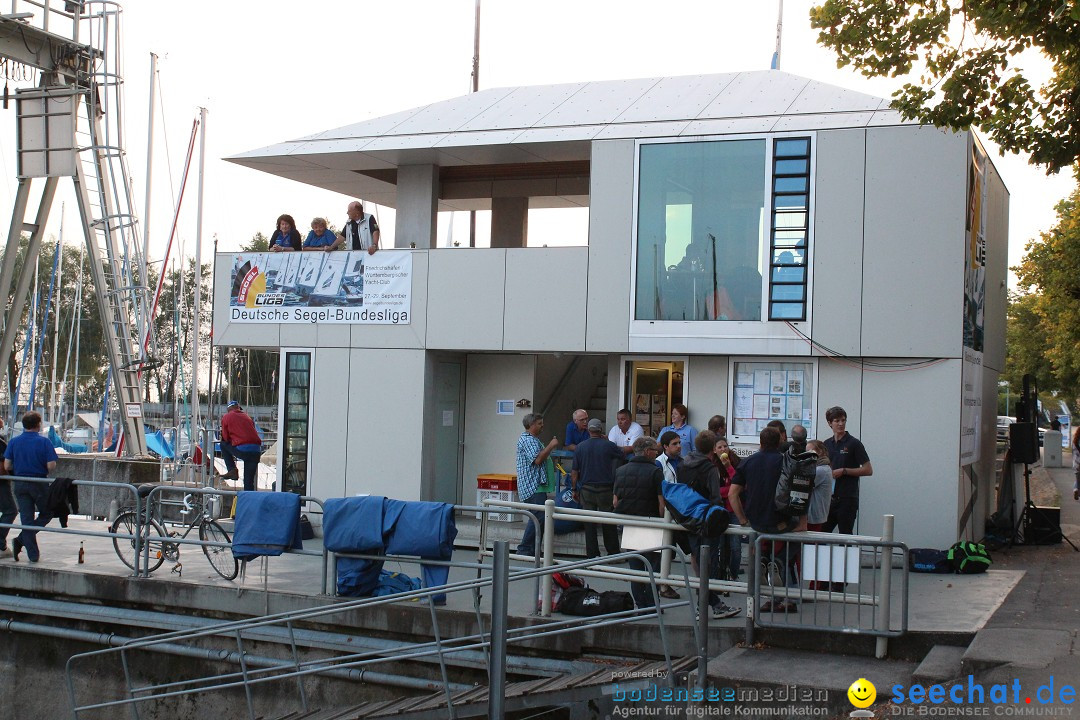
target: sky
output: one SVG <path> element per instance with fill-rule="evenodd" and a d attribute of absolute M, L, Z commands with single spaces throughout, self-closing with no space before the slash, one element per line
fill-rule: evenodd
<path fill-rule="evenodd" d="M 192 0 L 178 4 L 147 0 L 129 0 L 124 4 L 122 44 L 125 50 L 125 132 L 137 210 L 144 216 L 150 52 L 160 56 L 149 232 L 152 260 L 161 260 L 171 218 L 191 124 L 200 106 L 207 108 L 202 239 L 204 263 L 217 237 L 222 251 L 237 250 L 257 232 L 271 234 L 277 215 L 290 212 L 304 231 L 311 217 L 321 214 L 340 227 L 350 198 L 226 162 L 224 157 L 328 129 L 465 94 L 470 88 L 475 0 L 313 0 L 309 2 Z M 481 15 L 480 88 L 768 69 L 776 38 L 776 0 L 668 0 L 660 4 L 619 0 L 483 0 Z M 1054 224 L 1053 206 L 1074 187 L 1070 174 L 1049 177 L 1018 155 L 1001 156 L 989 142 L 992 158 L 1011 194 L 1009 264 L 1019 263 L 1026 242 Z M 818 45 L 808 19 L 811 0 L 785 1 L 781 70 L 886 98 L 901 84 L 895 79 L 866 79 L 849 68 L 837 69 L 834 54 Z M 530 244 L 583 244 L 587 210 L 553 210 L 530 214 Z M 0 115 L 0 206 L 10 212 L 14 190 L 14 111 Z M 193 175 L 181 217 L 178 249 L 193 256 L 196 237 L 197 181 Z M 63 182 L 47 232 L 58 232 L 61 202 L 66 201 L 67 235 L 77 242 L 75 203 Z M 1037 78 L 1048 72 L 1048 63 L 1034 57 L 1029 68 Z M 377 208 L 381 226 L 393 228 L 393 209 Z M 447 244 L 448 213 L 440 217 L 440 244 Z M 455 219 L 455 239 L 464 240 L 465 217 Z"/>

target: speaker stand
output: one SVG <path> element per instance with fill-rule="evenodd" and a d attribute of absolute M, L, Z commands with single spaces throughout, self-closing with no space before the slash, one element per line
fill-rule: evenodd
<path fill-rule="evenodd" d="M 1059 524 L 1052 521 L 1031 499 L 1030 482 L 1030 466 L 1025 462 L 1024 469 L 1025 503 L 1014 527 L 1011 545 L 1016 544 L 1016 540 L 1020 535 L 1021 528 L 1025 527 L 1025 522 L 1029 516 L 1037 517 L 1043 522 L 1043 526 L 1056 531 L 1064 541 L 1070 545 L 1075 552 L 1080 552 L 1079 548 L 1064 534 Z"/>

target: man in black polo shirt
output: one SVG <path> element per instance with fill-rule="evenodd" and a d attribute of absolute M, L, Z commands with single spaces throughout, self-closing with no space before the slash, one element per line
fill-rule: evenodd
<path fill-rule="evenodd" d="M 835 406 L 826 410 L 826 419 L 833 432 L 833 437 L 825 440 L 824 444 L 828 452 L 834 480 L 834 487 L 828 517 L 822 529 L 823 532 L 831 532 L 838 527 L 841 534 L 853 534 L 859 506 L 859 478 L 873 475 L 873 469 L 867 453 L 863 445 L 858 439 L 846 432 L 847 413 L 842 407 Z"/>
<path fill-rule="evenodd" d="M 775 427 L 766 426 L 759 435 L 759 451 L 740 462 L 730 488 L 728 498 L 732 509 L 741 524 L 750 526 L 759 533 L 778 534 L 795 530 L 799 523 L 798 518 L 787 518 L 778 512 L 775 501 L 776 489 L 780 479 L 783 455 L 779 449 L 781 444 L 781 432 Z M 763 550 L 768 561 L 775 564 L 777 572 L 782 574 L 781 580 L 789 586 L 794 586 L 796 581 L 795 563 L 798 555 L 798 546 L 776 541 Z M 760 607 L 761 612 L 781 613 L 796 612 L 796 603 L 773 597 Z"/>
<path fill-rule="evenodd" d="M 624 462 L 624 455 L 617 445 L 604 437 L 603 423 L 597 417 L 588 421 L 587 427 L 590 437 L 580 443 L 575 451 L 572 474 L 575 494 L 579 499 L 583 509 L 613 513 L 613 489 L 615 468 Z M 607 554 L 614 555 L 620 553 L 620 547 L 617 526 L 604 523 L 601 527 Z M 595 523 L 585 523 L 584 527 L 587 556 L 592 559 L 600 556 Z"/>

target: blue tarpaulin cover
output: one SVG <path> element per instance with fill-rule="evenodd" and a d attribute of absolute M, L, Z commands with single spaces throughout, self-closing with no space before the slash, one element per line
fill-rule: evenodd
<path fill-rule="evenodd" d="M 63 448 L 66 452 L 75 454 L 80 453 L 85 453 L 88 449 L 86 445 L 69 443 L 62 441 L 62 440 L 53 426 L 50 426 L 46 435 L 51 441 L 54 448 Z"/>
<path fill-rule="evenodd" d="M 326 501 L 323 522 L 324 544 L 330 551 L 345 553 L 383 553 L 415 555 L 425 559 L 447 560 L 451 558 L 457 531 L 451 504 L 430 502 L 408 502 L 375 496 L 352 498 L 333 498 Z M 338 593 L 345 595 L 370 595 L 377 586 L 381 562 L 344 558 L 338 558 Z M 423 586 L 430 587 L 446 584 L 449 568 L 422 564 Z M 446 596 L 434 596 L 434 602 L 444 601 Z"/>
<path fill-rule="evenodd" d="M 174 458 L 174 452 L 171 446 L 165 438 L 161 430 L 151 433 L 147 433 L 146 440 L 148 449 L 163 458 L 170 459 Z"/>
<path fill-rule="evenodd" d="M 233 540 L 233 555 L 242 560 L 262 555 L 275 556 L 282 554 L 286 549 L 302 549 L 300 522 L 300 496 L 290 492 L 269 492 L 243 491 L 237 494 L 235 525 Z"/>
<path fill-rule="evenodd" d="M 712 512 L 726 512 L 721 506 L 712 504 L 687 484 L 666 482 L 661 484 L 665 503 L 671 511 L 673 518 L 689 531 L 700 534 L 704 531 L 706 517 Z"/>

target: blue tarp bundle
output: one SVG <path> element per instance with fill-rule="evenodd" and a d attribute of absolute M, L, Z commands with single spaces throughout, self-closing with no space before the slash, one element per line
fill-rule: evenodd
<path fill-rule="evenodd" d="M 333 552 L 348 553 L 416 555 L 424 559 L 447 560 L 452 557 L 453 543 L 457 533 L 452 504 L 430 502 L 408 502 L 376 496 L 351 498 L 334 498 L 326 500 L 323 524 L 325 547 Z M 378 585 L 382 562 L 345 558 L 338 558 L 338 593 L 344 595 L 368 595 L 373 593 Z M 423 587 L 433 587 L 447 583 L 449 568 L 422 564 Z M 432 597 L 435 603 L 445 601 L 445 595 Z"/>
<path fill-rule="evenodd" d="M 726 518 L 726 510 L 720 506 L 712 504 L 687 484 L 666 482 L 661 484 L 665 504 L 670 509 L 673 519 L 689 531 L 698 534 L 705 534 L 706 520 L 711 513 L 716 512 L 724 513 Z"/>
<path fill-rule="evenodd" d="M 75 454 L 80 453 L 85 453 L 88 449 L 86 445 L 69 443 L 62 441 L 62 440 L 53 426 L 50 426 L 46 435 L 51 441 L 54 448 L 63 448 L 66 452 Z"/>
<path fill-rule="evenodd" d="M 302 549 L 300 522 L 300 496 L 290 492 L 268 492 L 246 491 L 237 494 L 235 525 L 233 540 L 233 554 L 237 559 L 244 560 L 262 555 L 275 556 L 282 554 L 286 549 Z"/>
<path fill-rule="evenodd" d="M 174 458 L 174 453 L 173 449 L 164 436 L 161 430 L 146 435 L 147 447 L 151 451 L 163 458 L 170 459 Z"/>

